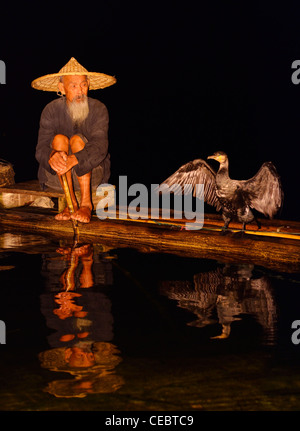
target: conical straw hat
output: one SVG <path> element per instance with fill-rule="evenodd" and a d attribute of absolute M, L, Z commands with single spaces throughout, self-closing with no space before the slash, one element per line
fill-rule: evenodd
<path fill-rule="evenodd" d="M 31 86 L 36 89 L 46 91 L 51 91 L 58 92 L 58 85 L 60 81 L 60 77 L 68 75 L 72 76 L 77 75 L 85 75 L 89 78 L 90 82 L 89 89 L 91 90 L 102 89 L 112 85 L 116 82 L 116 78 L 102 73 L 94 72 L 89 72 L 81 65 L 77 61 L 73 56 L 66 65 L 57 73 L 46 75 L 36 79 L 32 81 Z"/>

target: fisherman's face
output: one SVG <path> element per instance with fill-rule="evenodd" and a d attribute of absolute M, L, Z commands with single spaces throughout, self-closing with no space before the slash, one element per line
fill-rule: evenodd
<path fill-rule="evenodd" d="M 66 75 L 68 76 L 64 76 L 62 82 L 59 83 L 59 89 L 66 97 L 67 103 L 75 102 L 79 103 L 83 101 L 87 95 L 89 86 L 89 81 L 86 76 L 70 76 Z"/>
<path fill-rule="evenodd" d="M 95 363 L 95 358 L 93 353 L 84 351 L 84 350 L 77 347 L 72 347 L 74 348 L 69 348 L 65 353 L 65 358 L 67 362 L 68 362 L 70 366 L 80 368 L 87 368 L 93 366 Z"/>

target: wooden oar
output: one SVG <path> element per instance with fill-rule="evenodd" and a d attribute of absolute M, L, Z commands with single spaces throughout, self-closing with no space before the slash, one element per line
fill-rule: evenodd
<path fill-rule="evenodd" d="M 63 187 L 67 203 L 70 213 L 70 214 L 74 213 L 74 208 L 70 193 L 69 186 L 67 181 L 66 174 L 64 174 L 62 175 Z M 77 220 L 73 220 L 72 218 L 72 222 L 74 233 L 74 246 L 76 246 L 79 240 L 79 229 Z"/>

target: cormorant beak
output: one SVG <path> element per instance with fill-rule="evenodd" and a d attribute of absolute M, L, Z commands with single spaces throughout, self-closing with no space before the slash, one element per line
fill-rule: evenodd
<path fill-rule="evenodd" d="M 209 156 L 208 155 L 207 159 L 212 159 L 217 160 L 217 156 L 213 155 Z"/>
<path fill-rule="evenodd" d="M 207 157 L 207 159 L 213 159 L 219 162 L 220 164 L 225 162 L 226 158 L 227 157 L 222 154 L 219 154 L 217 153 Z"/>

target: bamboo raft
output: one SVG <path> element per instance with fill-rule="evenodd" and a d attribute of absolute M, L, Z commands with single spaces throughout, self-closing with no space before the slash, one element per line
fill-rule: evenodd
<path fill-rule="evenodd" d="M 91 222 L 87 224 L 79 223 L 80 242 L 91 242 L 101 245 L 105 251 L 123 247 L 131 247 L 146 252 L 170 253 L 191 258 L 212 259 L 227 263 L 248 263 L 285 272 L 300 272 L 300 223 L 295 221 L 269 220 L 261 220 L 263 226 L 259 231 L 255 225 L 249 225 L 244 234 L 240 235 L 241 224 L 235 223 L 230 223 L 230 229 L 225 235 L 221 235 L 223 222 L 219 215 L 213 214 L 205 214 L 204 226 L 198 230 L 186 230 L 186 220 L 151 218 L 134 220 L 128 217 L 126 208 L 118 208 L 115 219 L 100 220 L 94 213 Z M 33 207 L 28 205 L 33 198 L 44 196 L 63 200 L 63 193 L 41 191 L 38 187 L 37 182 L 29 182 L 1 188 L 0 226 L 5 230 L 43 234 L 58 239 L 65 238 L 71 240 L 75 236 L 71 221 L 57 221 L 53 218 L 58 209 Z M 4 208 L 3 202 L 6 193 L 18 196 L 19 206 Z M 64 204 L 60 201 L 59 208 Z"/>

